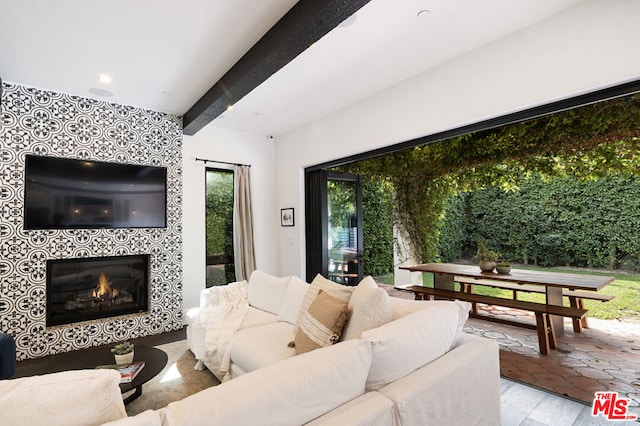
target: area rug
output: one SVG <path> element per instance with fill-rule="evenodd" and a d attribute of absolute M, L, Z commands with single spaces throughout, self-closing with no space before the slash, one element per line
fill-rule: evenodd
<path fill-rule="evenodd" d="M 168 361 L 166 367 L 155 377 L 141 387 L 143 392 L 141 396 L 126 406 L 127 415 L 133 416 L 149 409 L 159 409 L 174 401 L 180 400 L 194 393 L 220 383 L 209 370 L 198 371 L 193 369 L 196 361 L 187 344 L 186 340 L 181 340 L 156 346 L 168 354 Z"/>

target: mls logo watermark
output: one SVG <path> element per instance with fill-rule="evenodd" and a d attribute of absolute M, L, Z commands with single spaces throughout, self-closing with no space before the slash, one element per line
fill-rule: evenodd
<path fill-rule="evenodd" d="M 627 414 L 629 399 L 618 397 L 618 392 L 597 392 L 596 391 L 592 409 L 592 416 L 595 417 L 601 414 L 608 420 L 612 421 L 625 420 L 636 420 L 638 415 Z"/>

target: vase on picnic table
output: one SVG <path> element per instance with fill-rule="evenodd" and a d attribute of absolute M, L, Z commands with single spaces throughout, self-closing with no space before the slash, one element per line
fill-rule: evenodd
<path fill-rule="evenodd" d="M 499 265 L 495 267 L 498 274 L 508 274 L 510 273 L 511 267 L 509 266 L 501 266 Z"/>
<path fill-rule="evenodd" d="M 500 259 L 500 254 L 496 252 L 489 250 L 486 245 L 483 241 L 479 240 L 478 243 L 478 248 L 476 256 L 479 261 L 479 266 L 482 272 L 492 272 L 496 266 L 496 262 Z"/>
<path fill-rule="evenodd" d="M 488 261 L 482 260 L 479 262 L 479 266 L 482 272 L 492 272 L 496 267 L 496 262 L 494 261 Z"/>

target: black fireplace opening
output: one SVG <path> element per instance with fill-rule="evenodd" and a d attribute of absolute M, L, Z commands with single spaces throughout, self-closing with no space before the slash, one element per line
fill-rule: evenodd
<path fill-rule="evenodd" d="M 125 256 L 81 258 L 47 260 L 47 305 L 46 322 L 47 326 L 53 326 L 148 311 L 148 296 L 149 288 L 148 281 L 149 255 L 131 255 Z"/>

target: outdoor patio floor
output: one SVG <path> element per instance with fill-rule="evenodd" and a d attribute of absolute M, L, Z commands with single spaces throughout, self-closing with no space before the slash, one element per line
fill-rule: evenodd
<path fill-rule="evenodd" d="M 497 340 L 500 345 L 500 360 L 501 374 L 505 377 L 581 401 L 591 405 L 596 391 L 617 391 L 619 396 L 630 399 L 629 406 L 635 408 L 634 413 L 640 405 L 640 323 L 632 323 L 589 318 L 589 328 L 579 333 L 573 333 L 571 320 L 565 320 L 565 332 L 563 336 L 558 337 L 558 348 L 551 351 L 550 355 L 540 355 L 536 331 L 519 327 L 494 323 L 485 320 L 472 318 L 467 321 L 463 331 Z M 536 324 L 534 316 L 529 313 L 496 306 L 478 305 L 479 312 Z M 414 298 L 410 293 L 388 289 L 389 294 L 404 298 Z"/>

